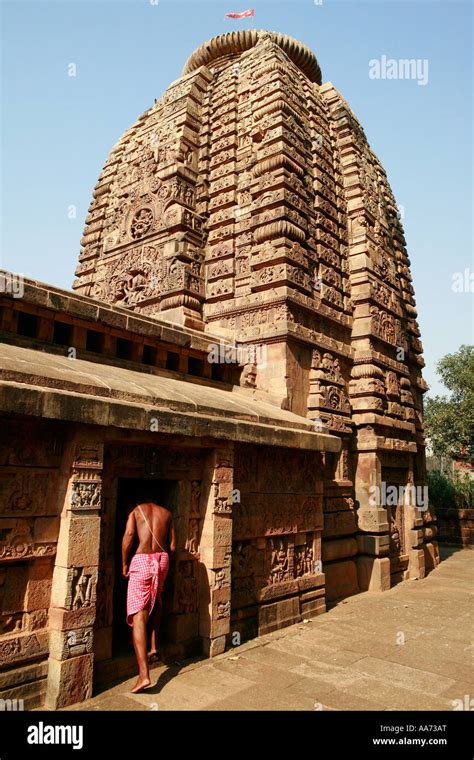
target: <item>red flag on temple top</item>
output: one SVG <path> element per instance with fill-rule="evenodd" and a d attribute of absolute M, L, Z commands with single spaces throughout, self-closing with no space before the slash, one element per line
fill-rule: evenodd
<path fill-rule="evenodd" d="M 248 17 L 254 17 L 254 9 L 250 9 L 239 13 L 229 13 L 225 14 L 225 17 L 233 18 L 234 19 L 238 19 Z"/>

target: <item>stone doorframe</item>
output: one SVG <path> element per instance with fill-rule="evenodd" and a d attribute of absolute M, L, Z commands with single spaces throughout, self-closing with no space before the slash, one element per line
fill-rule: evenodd
<path fill-rule="evenodd" d="M 66 444 L 60 471 L 60 485 L 65 491 L 53 578 L 49 616 L 50 635 L 47 686 L 45 704 L 46 708 L 57 709 L 89 698 L 92 693 L 93 649 L 93 627 L 96 610 L 96 589 L 98 572 L 102 491 L 103 447 L 101 432 L 77 431 Z"/>
<path fill-rule="evenodd" d="M 224 443 L 211 452 L 206 463 L 203 479 L 201 510 L 203 519 L 199 550 L 201 573 L 199 592 L 200 600 L 207 599 L 207 605 L 202 600 L 199 606 L 199 631 L 203 644 L 203 652 L 211 657 L 222 653 L 225 649 L 227 636 L 230 631 L 231 601 L 232 516 L 232 498 L 234 475 L 234 443 Z"/>
<path fill-rule="evenodd" d="M 374 505 L 371 490 L 375 485 L 382 493 L 382 469 L 385 451 L 358 451 L 358 465 L 356 469 L 355 490 L 359 504 L 358 515 L 359 534 L 357 538 L 360 553 L 357 559 L 360 591 L 385 591 L 391 587 L 390 538 L 391 523 L 387 506 L 378 502 Z M 423 578 L 425 574 L 423 516 L 419 508 L 415 503 L 410 486 L 414 486 L 413 454 L 407 454 L 406 473 L 407 500 L 403 506 L 402 537 L 402 545 L 408 558 L 408 566 L 404 574 L 404 579 Z"/>
<path fill-rule="evenodd" d="M 97 586 L 100 556 L 102 489 L 104 458 L 103 431 L 76 430 L 66 445 L 60 472 L 61 486 L 65 495 L 60 527 L 49 614 L 50 640 L 45 708 L 56 709 L 82 701 L 93 696 L 94 626 L 96 614 Z M 204 653 L 211 657 L 223 652 L 230 629 L 233 461 L 233 442 L 211 442 L 203 472 L 200 505 L 200 534 L 198 551 L 199 567 L 198 589 L 199 633 Z"/>

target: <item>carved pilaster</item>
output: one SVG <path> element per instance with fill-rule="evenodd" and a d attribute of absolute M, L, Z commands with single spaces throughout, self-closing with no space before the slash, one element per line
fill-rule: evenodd
<path fill-rule="evenodd" d="M 46 706 L 53 710 L 89 698 L 92 692 L 93 628 L 96 611 L 96 593 L 99 558 L 101 497 L 103 458 L 103 445 L 91 438 L 73 440 L 66 446 L 62 466 L 62 477 L 65 494 L 54 574 L 49 615 L 50 637 Z"/>
<path fill-rule="evenodd" d="M 232 545 L 232 500 L 233 478 L 233 448 L 224 446 L 213 450 L 209 457 L 205 471 L 203 487 L 207 502 L 205 510 L 200 550 L 203 574 L 201 588 L 207 595 L 202 594 L 202 598 L 208 598 L 208 603 L 201 602 L 200 615 L 200 634 L 203 638 L 205 651 L 210 657 L 221 653 L 225 650 L 226 637 L 230 629 L 231 596 L 230 573 Z"/>

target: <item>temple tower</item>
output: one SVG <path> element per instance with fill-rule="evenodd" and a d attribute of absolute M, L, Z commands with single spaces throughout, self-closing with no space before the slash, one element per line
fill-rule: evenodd
<path fill-rule="evenodd" d="M 321 70 L 312 51 L 284 34 L 250 30 L 221 35 L 200 46 L 187 61 L 181 77 L 128 129 L 110 153 L 95 189 L 86 224 L 74 287 L 81 294 L 264 350 L 264 360 L 246 370 L 252 387 L 267 392 L 282 407 L 314 420 L 316 428 L 342 437 L 342 454 L 325 456 L 325 524 L 328 564 L 335 577 L 349 578 L 348 591 L 387 588 L 399 578 L 420 577 L 438 561 L 431 514 L 416 498 L 425 482 L 422 395 L 426 387 L 421 375 L 423 361 L 407 252 L 397 207 L 382 166 L 371 150 L 363 130 L 344 99 L 331 84 L 321 84 Z M 384 495 L 394 485 L 402 496 L 389 504 Z"/>

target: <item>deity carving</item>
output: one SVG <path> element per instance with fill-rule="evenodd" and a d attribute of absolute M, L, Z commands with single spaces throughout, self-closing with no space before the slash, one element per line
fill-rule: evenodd
<path fill-rule="evenodd" d="M 88 574 L 82 569 L 75 568 L 73 574 L 72 599 L 72 609 L 78 609 L 90 606 L 94 603 L 95 591 L 95 580 L 93 576 Z"/>
<path fill-rule="evenodd" d="M 271 584 L 279 583 L 289 579 L 289 556 L 287 543 L 285 539 L 270 539 L 270 571 L 268 581 Z"/>
<path fill-rule="evenodd" d="M 178 595 L 177 599 L 180 612 L 187 613 L 192 613 L 197 611 L 197 584 L 194 572 L 194 562 L 190 560 L 181 563 L 178 579 Z"/>
<path fill-rule="evenodd" d="M 143 208 L 137 211 L 132 220 L 130 228 L 130 233 L 133 239 L 136 240 L 144 236 L 149 230 L 153 222 L 153 211 L 149 208 Z"/>

